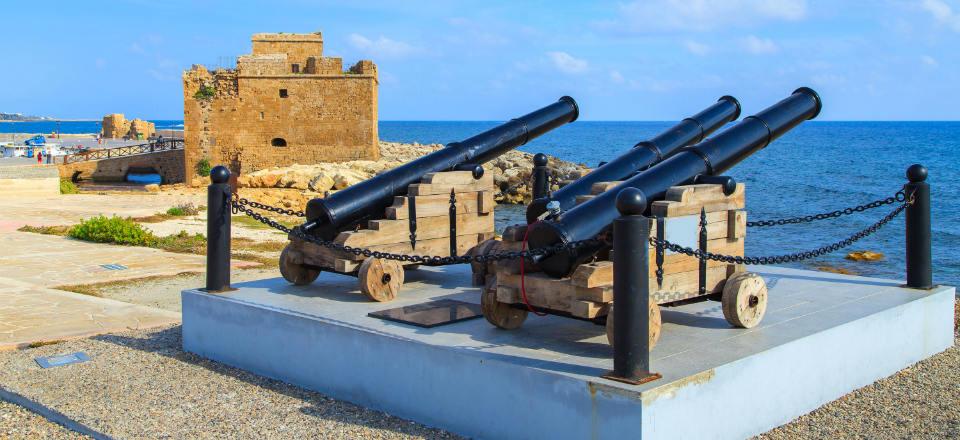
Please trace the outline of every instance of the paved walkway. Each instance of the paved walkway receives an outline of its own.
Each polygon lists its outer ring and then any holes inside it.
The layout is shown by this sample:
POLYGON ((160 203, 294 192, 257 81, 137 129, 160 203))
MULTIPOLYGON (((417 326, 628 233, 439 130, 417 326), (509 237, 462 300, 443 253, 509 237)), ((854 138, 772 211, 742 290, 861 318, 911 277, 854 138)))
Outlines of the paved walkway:
MULTIPOLYGON (((52 289, 56 286, 107 282, 155 276, 172 275, 185 272, 201 272, 205 270, 205 256, 179 254, 146 248, 88 243, 61 237, 19 232, 0 232, 0 303, 0 350, 16 348, 37 342, 68 339, 112 332, 148 328, 179 322, 179 313, 159 309, 52 289), (113 270, 103 265, 119 265, 120 270, 113 270)), ((234 261, 234 267, 254 266, 258 263, 234 261)))
POLYGON ((129 330, 145 329, 179 322, 181 317, 178 313, 111 300, 34 286, 29 283, 0 278, 0 350, 26 347, 32 343, 71 339, 106 333, 129 330))

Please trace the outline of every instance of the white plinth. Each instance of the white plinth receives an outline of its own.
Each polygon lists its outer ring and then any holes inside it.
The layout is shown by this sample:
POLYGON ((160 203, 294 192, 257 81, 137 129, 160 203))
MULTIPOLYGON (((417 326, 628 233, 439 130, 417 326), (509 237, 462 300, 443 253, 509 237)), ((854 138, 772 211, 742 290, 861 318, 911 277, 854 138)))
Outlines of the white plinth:
POLYGON ((772 429, 845 394, 948 348, 953 342, 953 286, 921 291, 899 288, 900 282, 780 268, 752 268, 763 275, 770 289, 769 309, 760 327, 748 330, 731 328, 722 317, 719 302, 705 302, 663 309, 663 336, 651 355, 652 369, 664 378, 636 387, 599 378, 613 366, 603 327, 566 318, 530 316, 522 328, 508 332, 491 327, 483 318, 427 329, 367 317, 368 312, 445 298, 479 302, 479 289, 462 286, 471 278, 465 267, 425 268, 407 273, 407 281, 396 302, 371 304, 358 292, 355 278, 325 273, 312 286, 294 287, 279 279, 242 284, 229 294, 210 294, 195 290, 183 291, 183 349, 221 362, 442 429, 481 439, 599 438, 694 439, 747 437, 772 429))

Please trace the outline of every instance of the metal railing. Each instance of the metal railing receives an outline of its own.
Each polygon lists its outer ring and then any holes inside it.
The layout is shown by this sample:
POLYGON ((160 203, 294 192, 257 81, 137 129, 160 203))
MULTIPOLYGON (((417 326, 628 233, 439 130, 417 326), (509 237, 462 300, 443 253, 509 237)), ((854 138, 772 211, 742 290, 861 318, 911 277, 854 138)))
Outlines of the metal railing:
POLYGON ((63 163, 67 164, 88 161, 117 158, 121 157, 154 153, 157 152, 184 149, 184 144, 183 139, 166 139, 147 143, 111 148, 89 150, 84 152, 71 154, 64 156, 63 163))

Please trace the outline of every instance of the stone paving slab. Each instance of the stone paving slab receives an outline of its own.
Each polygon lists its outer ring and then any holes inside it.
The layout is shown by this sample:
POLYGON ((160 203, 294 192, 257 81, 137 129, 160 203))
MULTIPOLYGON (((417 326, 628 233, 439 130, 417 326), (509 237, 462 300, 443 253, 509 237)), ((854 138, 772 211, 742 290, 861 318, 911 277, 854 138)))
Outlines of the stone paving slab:
MULTIPOLYGON (((23 281, 36 286, 51 287, 66 285, 96 283, 140 278, 152 276, 173 275, 185 272, 205 272, 205 256, 173 253, 149 248, 92 243, 56 236, 18 232, 0 233, 0 248, 3 252, 0 256, 0 284, 4 278, 23 281), (117 263, 128 268, 123 270, 111 270, 101 266, 117 263)), ((233 268, 254 267, 260 264, 234 260, 233 268)))
POLYGON ((0 281, 0 350, 22 348, 32 343, 71 339, 113 332, 151 328, 180 322, 180 315, 174 312, 52 289, 34 286, 26 282, 4 279, 0 281))

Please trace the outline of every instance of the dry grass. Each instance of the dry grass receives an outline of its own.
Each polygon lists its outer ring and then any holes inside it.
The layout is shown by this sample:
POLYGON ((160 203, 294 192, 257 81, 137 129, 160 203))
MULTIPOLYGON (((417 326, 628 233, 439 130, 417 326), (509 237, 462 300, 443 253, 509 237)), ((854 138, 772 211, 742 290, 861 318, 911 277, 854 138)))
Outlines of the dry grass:
POLYGON ((288 243, 279 241, 257 241, 249 238, 241 237, 234 237, 231 241, 232 248, 259 252, 281 252, 288 243))
POLYGON ((38 227, 26 225, 18 229, 18 231, 36 233, 40 234, 49 235, 66 236, 71 228, 71 226, 58 225, 56 226, 40 226, 38 227))
POLYGON ((27 344, 27 348, 37 348, 45 346, 54 345, 59 344, 65 342, 65 340, 61 340, 57 339, 59 340, 38 341, 27 344))
POLYGON ((131 219, 134 221, 140 223, 158 223, 169 220, 175 218, 175 216, 163 213, 159 213, 144 217, 135 217, 131 219))
POLYGON ((196 272, 182 272, 175 275, 156 275, 132 279, 109 281, 97 283, 55 286, 53 289, 67 291, 97 297, 104 297, 103 292, 107 290, 126 288, 145 282, 171 279, 196 275, 196 272))

